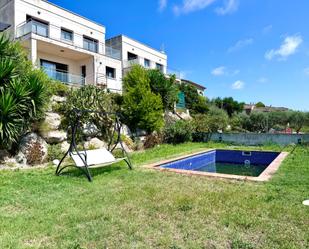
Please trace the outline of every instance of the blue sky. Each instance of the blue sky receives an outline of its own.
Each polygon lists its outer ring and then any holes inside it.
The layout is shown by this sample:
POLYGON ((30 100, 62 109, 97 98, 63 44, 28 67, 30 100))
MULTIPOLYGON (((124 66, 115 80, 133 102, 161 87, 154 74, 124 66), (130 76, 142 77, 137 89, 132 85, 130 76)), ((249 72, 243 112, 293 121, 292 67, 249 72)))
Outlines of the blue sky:
POLYGON ((51 0, 55 3, 100 23, 107 27, 107 37, 123 34, 141 41, 159 50, 163 45, 169 59, 169 67, 179 70, 187 78, 207 87, 206 94, 209 98, 231 96, 240 101, 251 102, 261 101, 268 105, 283 106, 300 110, 309 110, 309 31, 308 24, 309 0, 178 0, 106 0, 102 1, 90 0, 51 0))

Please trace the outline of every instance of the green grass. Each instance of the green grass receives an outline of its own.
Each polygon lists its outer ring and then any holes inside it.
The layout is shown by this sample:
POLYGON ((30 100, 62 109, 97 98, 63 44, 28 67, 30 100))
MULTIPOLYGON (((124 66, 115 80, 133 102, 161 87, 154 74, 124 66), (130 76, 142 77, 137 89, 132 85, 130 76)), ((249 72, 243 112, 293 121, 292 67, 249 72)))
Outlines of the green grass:
MULTIPOLYGON (((90 183, 74 169, 70 175, 59 177, 54 176, 54 168, 25 171, 0 171, 0 248, 176 248, 271 248, 290 249, 309 248, 309 208, 302 205, 302 201, 309 198, 309 150, 299 147, 294 154, 288 157, 270 182, 264 183, 225 180, 192 176, 187 176, 141 168, 140 165, 212 147, 225 147, 221 144, 195 144, 191 143, 177 146, 164 145, 149 151, 133 154, 132 160, 136 166, 133 171, 129 171, 124 163, 103 169, 93 171, 94 182, 90 183)), ((278 146, 269 145, 258 149, 273 150, 281 150, 278 146)))

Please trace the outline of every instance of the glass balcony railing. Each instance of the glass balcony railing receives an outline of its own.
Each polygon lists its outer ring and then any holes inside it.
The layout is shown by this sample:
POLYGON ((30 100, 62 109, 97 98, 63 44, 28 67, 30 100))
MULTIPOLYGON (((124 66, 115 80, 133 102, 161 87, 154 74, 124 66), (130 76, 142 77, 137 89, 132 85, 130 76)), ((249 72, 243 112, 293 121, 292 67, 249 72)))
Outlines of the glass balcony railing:
POLYGON ((18 27, 17 28, 16 34, 17 38, 21 37, 30 33, 32 33, 45 37, 49 37, 49 26, 46 24, 38 22, 39 21, 32 20, 18 27))
POLYGON ((73 74, 63 71, 53 70, 45 68, 42 68, 45 73, 52 79, 57 80, 63 83, 73 85, 78 85, 80 86, 85 84, 85 78, 82 76, 73 74))
POLYGON ((106 56, 108 56, 112 58, 120 60, 121 58, 121 51, 117 49, 113 48, 109 46, 105 46, 105 52, 106 56))

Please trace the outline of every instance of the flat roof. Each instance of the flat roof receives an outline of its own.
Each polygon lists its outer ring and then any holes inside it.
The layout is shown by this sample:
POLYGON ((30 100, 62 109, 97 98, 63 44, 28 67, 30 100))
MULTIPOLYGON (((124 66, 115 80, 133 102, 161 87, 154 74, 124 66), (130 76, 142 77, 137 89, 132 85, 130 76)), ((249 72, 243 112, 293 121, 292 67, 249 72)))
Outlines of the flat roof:
POLYGON ((115 36, 105 40, 108 40, 106 41, 120 37, 124 37, 138 43, 140 43, 140 44, 145 46, 149 48, 162 54, 166 55, 166 53, 152 47, 151 46, 137 40, 126 35, 122 34, 115 36))
POLYGON ((183 79, 181 79, 181 83, 182 82, 193 85, 198 88, 205 90, 207 89, 207 88, 199 84, 189 80, 183 79))

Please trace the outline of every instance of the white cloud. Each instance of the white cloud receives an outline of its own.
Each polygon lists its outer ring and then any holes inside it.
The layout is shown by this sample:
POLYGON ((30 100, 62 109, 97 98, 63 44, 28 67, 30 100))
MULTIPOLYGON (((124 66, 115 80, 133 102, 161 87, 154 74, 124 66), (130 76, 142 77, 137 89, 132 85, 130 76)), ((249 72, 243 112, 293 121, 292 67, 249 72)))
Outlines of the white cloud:
POLYGON ((267 83, 269 81, 268 78, 264 77, 262 77, 258 79, 257 82, 262 83, 267 83))
POLYGON ((183 0, 182 4, 174 6, 173 10, 176 15, 185 14, 186 14, 204 9, 208 7, 216 2, 223 2, 224 6, 216 8, 215 11, 217 14, 222 15, 228 14, 234 12, 238 9, 238 4, 239 0, 189 0, 183 0))
POLYGON ((262 31, 263 34, 267 34, 270 33, 273 27, 272 25, 267 25, 269 26, 265 26, 262 31))
POLYGON ((308 67, 304 69, 304 73, 309 76, 309 67, 308 67))
POLYGON ((239 81, 234 82, 232 85, 232 89, 236 90, 240 90, 244 88, 245 84, 243 81, 237 80, 239 81))
POLYGON ((163 11, 167 6, 167 0, 159 0, 159 11, 163 11))
POLYGON ((226 72, 226 67, 222 66, 220 67, 218 67, 212 70, 211 74, 215 76, 220 76, 225 74, 226 72))
POLYGON ((225 0, 225 5, 222 7, 220 7, 216 9, 216 13, 220 15, 224 15, 232 13, 236 11, 237 11, 238 7, 238 0, 225 0))
POLYGON ((276 57, 278 57, 279 60, 285 60, 290 56, 297 52, 298 47, 302 44, 303 40, 301 36, 299 35, 295 35, 293 36, 289 36, 285 38, 279 49, 274 49, 270 50, 265 53, 265 57, 267 60, 271 60, 276 57))
POLYGON ((183 0, 183 2, 181 6, 178 5, 174 6, 174 12, 176 15, 189 13, 192 12, 203 9, 214 3, 217 0, 183 0))
POLYGON ((246 39, 237 41, 236 44, 235 44, 228 49, 228 53, 231 53, 241 49, 244 47, 251 45, 254 41, 253 38, 248 38, 246 39))

